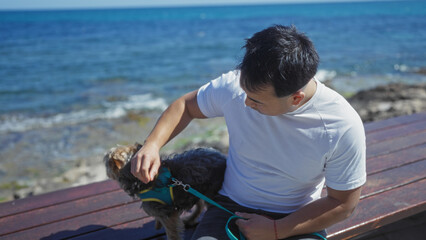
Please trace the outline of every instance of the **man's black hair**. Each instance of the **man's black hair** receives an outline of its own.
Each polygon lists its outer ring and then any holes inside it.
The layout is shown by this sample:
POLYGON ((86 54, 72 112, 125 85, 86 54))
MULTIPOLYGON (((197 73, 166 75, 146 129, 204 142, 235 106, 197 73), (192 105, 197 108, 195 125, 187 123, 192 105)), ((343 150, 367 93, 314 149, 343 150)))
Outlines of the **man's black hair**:
POLYGON ((254 34, 251 38, 247 39, 244 47, 246 51, 244 58, 238 67, 241 71, 240 85, 251 92, 262 90, 268 85, 273 85, 277 97, 282 97, 290 95, 303 88, 316 73, 319 62, 319 57, 312 42, 303 33, 299 33, 293 25, 289 27, 280 25, 275 25, 254 34))

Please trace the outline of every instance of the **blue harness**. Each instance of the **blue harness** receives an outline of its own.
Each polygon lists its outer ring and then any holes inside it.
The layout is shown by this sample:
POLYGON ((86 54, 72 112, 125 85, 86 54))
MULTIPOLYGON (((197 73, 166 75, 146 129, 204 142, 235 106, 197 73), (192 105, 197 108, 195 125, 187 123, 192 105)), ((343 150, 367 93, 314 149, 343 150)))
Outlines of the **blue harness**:
POLYGON ((171 174, 169 169, 165 167, 160 167, 159 172, 158 178, 161 184, 159 187, 152 187, 148 189, 141 191, 138 195, 142 202, 146 202, 153 201, 158 202, 164 205, 173 205, 174 199, 173 192, 172 188, 175 186, 171 185, 170 186, 171 177, 172 179, 171 174))

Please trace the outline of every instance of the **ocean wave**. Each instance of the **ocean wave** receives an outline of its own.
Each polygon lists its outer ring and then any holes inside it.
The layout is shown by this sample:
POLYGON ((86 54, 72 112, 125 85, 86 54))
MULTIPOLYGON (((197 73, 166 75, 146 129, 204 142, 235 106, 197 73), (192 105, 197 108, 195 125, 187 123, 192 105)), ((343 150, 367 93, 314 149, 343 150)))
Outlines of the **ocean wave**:
POLYGON ((166 101, 162 98, 155 98, 150 94, 142 94, 140 95, 135 95, 129 96, 127 100, 121 101, 116 101, 104 102, 104 106, 108 108, 116 109, 135 110, 155 109, 164 110, 167 106, 167 105, 166 101))
POLYGON ((163 110, 168 106, 165 100, 161 98, 153 98, 152 94, 144 94, 142 95, 137 95, 129 96, 127 100, 112 102, 104 102, 102 109, 83 109, 76 111, 65 113, 60 113, 45 117, 36 116, 34 117, 29 117, 22 114, 18 115, 8 115, 0 116, 0 133, 15 132, 22 132, 35 129, 44 128, 49 128, 57 126, 63 126, 89 122, 94 120, 111 119, 117 119, 126 116, 128 112, 134 111, 151 110, 163 110))
POLYGON ((426 67, 414 67, 403 64, 394 64, 394 70, 398 72, 405 73, 410 73, 425 74, 426 70, 426 67))

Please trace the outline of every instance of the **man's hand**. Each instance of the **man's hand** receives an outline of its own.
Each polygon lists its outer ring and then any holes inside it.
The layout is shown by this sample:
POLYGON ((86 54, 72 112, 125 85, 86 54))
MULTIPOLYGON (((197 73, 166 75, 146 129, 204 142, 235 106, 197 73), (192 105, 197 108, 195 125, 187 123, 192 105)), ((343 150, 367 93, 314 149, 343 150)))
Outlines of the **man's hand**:
POLYGON ((235 214, 246 219, 237 219, 236 223, 239 229, 248 240, 252 239, 259 240, 267 240, 276 239, 275 232, 274 224, 274 220, 260 215, 255 214, 241 213, 237 213, 235 214))
POLYGON ((179 98, 170 105, 163 113, 160 117, 151 133, 146 139, 146 141, 142 148, 137 152, 131 160, 131 173, 143 182, 148 183, 154 179, 161 164, 159 153, 160 148, 177 135, 195 118, 207 118, 202 113, 197 104, 197 89, 179 98))
POLYGON ((131 160, 131 172, 134 176, 142 181, 142 182, 147 183, 154 180, 155 177, 161 164, 159 153, 159 149, 156 145, 152 144, 144 144, 142 148, 135 154, 131 160))

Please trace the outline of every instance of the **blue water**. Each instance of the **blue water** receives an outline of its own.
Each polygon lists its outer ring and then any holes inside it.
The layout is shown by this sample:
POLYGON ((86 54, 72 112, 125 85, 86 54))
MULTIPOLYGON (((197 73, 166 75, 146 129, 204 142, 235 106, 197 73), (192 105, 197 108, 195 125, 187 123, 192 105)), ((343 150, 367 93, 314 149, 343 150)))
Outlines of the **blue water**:
POLYGON ((0 133, 26 132, 30 130, 91 121, 97 119, 107 119, 123 117, 129 111, 152 110, 163 110, 173 99, 234 68, 242 58, 244 40, 256 32, 273 24, 294 25, 312 39, 321 57, 320 71, 318 75, 320 79, 330 79, 337 90, 343 93, 356 91, 392 82, 416 83, 426 80, 425 76, 412 73, 417 69, 426 67, 426 1, 393 1, 385 2, 299 4, 240 6, 93 10, 0 12, 0 133))

